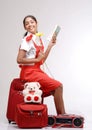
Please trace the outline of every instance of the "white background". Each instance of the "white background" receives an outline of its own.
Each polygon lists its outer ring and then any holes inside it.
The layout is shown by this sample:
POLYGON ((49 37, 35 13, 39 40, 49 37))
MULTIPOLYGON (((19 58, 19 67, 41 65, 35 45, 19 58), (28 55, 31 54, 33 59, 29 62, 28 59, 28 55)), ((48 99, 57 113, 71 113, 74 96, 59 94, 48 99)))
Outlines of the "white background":
MULTIPOLYGON (((44 36, 43 38, 45 42, 46 47, 48 43, 46 39, 56 24, 61 25, 61 31, 58 37, 56 46, 52 50, 46 62, 54 78, 62 82, 64 87, 64 99, 66 111, 68 113, 72 113, 79 114, 83 115, 87 119, 92 121, 92 64, 92 0, 0 0, 0 57, 0 112, 0 121, 7 122, 6 116, 7 104, 10 84, 13 79, 19 76, 19 69, 16 60, 18 50, 22 37, 25 32, 22 23, 24 17, 29 14, 33 15, 37 18, 39 27, 39 31, 43 32, 44 36)), ((55 109, 52 97, 47 97, 44 102, 48 104, 49 112, 51 114, 55 114, 55 109)))

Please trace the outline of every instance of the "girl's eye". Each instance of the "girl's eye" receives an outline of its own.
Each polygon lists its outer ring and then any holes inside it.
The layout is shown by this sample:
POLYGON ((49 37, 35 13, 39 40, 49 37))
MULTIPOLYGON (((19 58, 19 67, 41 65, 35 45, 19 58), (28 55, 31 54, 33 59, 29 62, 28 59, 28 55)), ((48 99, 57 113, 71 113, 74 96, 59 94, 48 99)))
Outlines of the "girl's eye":
POLYGON ((33 22, 35 21, 30 21, 31 24, 35 23, 33 22))
POLYGON ((25 25, 28 25, 30 23, 25 23, 25 25))
POLYGON ((27 23, 25 23, 25 25, 34 24, 34 23, 35 22, 31 21, 27 23))

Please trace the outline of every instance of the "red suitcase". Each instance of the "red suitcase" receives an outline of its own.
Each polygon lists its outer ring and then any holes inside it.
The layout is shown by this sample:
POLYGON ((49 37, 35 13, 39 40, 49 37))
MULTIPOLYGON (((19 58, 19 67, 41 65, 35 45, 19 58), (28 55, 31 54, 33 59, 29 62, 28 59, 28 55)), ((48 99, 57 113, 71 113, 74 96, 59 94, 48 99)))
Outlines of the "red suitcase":
POLYGON ((6 116, 10 124, 11 121, 15 121, 15 113, 16 105, 20 103, 24 102, 24 100, 23 96, 21 92, 22 91, 24 87, 23 86, 25 82, 20 80, 21 79, 17 78, 15 79, 11 82, 9 94, 8 101, 7 109, 6 116))
POLYGON ((18 104, 16 108, 15 121, 19 128, 39 128, 46 127, 48 124, 48 115, 47 106, 44 104, 29 104, 21 103, 23 104, 18 104))

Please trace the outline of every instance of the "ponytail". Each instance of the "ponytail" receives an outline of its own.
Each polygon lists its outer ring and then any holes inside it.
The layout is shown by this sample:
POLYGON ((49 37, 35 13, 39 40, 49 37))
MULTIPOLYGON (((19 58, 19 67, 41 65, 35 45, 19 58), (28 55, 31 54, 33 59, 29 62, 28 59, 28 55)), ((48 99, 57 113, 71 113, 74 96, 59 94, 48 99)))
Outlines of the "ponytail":
POLYGON ((26 34, 25 32, 23 37, 27 36, 28 31, 27 33, 26 31, 26 34))

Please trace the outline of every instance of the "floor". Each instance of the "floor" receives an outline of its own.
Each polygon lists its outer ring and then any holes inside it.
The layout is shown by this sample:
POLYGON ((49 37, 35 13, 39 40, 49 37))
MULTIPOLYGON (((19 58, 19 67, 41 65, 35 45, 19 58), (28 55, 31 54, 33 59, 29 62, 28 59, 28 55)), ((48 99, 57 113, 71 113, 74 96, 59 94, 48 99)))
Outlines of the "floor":
MULTIPOLYGON (((16 124, 8 124, 8 122, 5 123, 1 122, 0 123, 0 130, 22 130, 19 128, 18 127, 16 124)), ((84 125, 84 127, 82 128, 64 128, 66 127, 63 128, 61 127, 62 130, 72 130, 70 129, 75 130, 92 130, 92 122, 91 121, 87 122, 87 120, 85 120, 84 125)), ((49 129, 57 130, 61 128, 57 128, 45 127, 46 128, 42 128, 42 130, 51 130, 49 129)), ((36 130, 41 130, 39 129, 33 129, 36 130)), ((25 130, 29 130, 27 129, 22 129, 25 130)))

